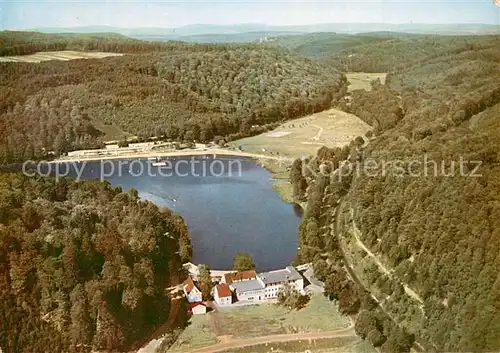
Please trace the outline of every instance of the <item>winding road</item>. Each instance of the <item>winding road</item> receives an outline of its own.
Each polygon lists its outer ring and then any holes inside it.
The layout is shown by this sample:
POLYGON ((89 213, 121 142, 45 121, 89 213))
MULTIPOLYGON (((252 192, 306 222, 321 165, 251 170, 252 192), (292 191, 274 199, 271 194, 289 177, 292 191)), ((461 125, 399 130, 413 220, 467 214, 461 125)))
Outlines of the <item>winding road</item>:
MULTIPOLYGON (((378 303, 379 307, 395 325, 399 325, 398 321, 388 312, 382 302, 376 296, 372 294, 368 287, 366 288, 354 271, 352 266, 349 262, 342 247, 340 239, 340 215, 343 204, 343 197, 341 197, 335 209, 334 213, 335 217, 334 221, 331 226, 331 236, 336 237, 339 242, 339 246, 345 268, 349 276, 356 283, 367 291, 374 301, 378 303)), ((415 340, 412 348, 419 353, 425 351, 423 345, 415 340)))
MULTIPOLYGON (((371 250, 367 247, 365 245, 361 240, 359 236, 361 233, 357 227, 354 221, 354 211, 351 207, 350 210, 352 221, 353 231, 352 233, 359 247, 365 251, 372 259, 382 271, 385 274, 390 278, 394 277, 393 273, 395 271, 387 269, 384 265, 371 250)), ((423 300, 418 294, 405 283, 398 278, 398 281, 402 284, 407 295, 411 297, 422 305, 423 305, 423 300)), ((419 309, 423 311, 423 306, 419 309)))

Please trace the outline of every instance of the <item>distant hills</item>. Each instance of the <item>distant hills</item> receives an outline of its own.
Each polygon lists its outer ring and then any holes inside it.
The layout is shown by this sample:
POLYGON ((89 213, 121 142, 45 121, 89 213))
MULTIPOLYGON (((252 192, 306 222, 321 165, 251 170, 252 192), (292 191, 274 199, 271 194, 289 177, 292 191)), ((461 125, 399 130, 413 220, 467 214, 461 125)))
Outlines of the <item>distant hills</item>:
POLYGON ((308 25, 280 26, 273 26, 255 23, 224 25, 196 24, 175 28, 125 28, 106 26, 62 27, 46 27, 31 29, 36 31, 48 33, 60 33, 64 32, 83 33, 113 32, 139 39, 160 41, 177 40, 196 42, 251 42, 267 36, 292 35, 317 32, 331 32, 351 34, 375 32, 387 32, 452 35, 489 34, 500 34, 500 26, 484 24, 412 24, 360 23, 331 23, 308 25))

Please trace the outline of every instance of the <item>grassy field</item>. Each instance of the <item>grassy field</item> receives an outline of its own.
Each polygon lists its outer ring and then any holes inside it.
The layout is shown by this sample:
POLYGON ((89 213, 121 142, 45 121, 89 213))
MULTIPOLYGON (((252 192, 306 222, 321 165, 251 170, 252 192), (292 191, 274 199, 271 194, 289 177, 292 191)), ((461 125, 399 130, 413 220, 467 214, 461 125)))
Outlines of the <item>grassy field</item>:
POLYGON ((224 352, 225 353, 265 353, 272 352, 279 353, 283 352, 290 353, 301 353, 309 351, 316 353, 376 353, 376 351, 368 341, 362 341, 359 337, 344 337, 329 339, 306 340, 278 343, 274 343, 263 345, 252 346, 224 352))
POLYGON ((385 84, 387 73, 371 73, 355 72, 350 73, 345 74, 350 84, 348 87, 348 93, 354 90, 363 89, 369 91, 371 90, 371 81, 378 79, 382 82, 380 83, 385 84))
POLYGON ((283 308, 273 304, 264 304, 234 309, 226 309, 213 313, 218 324, 219 330, 218 334, 223 336, 230 335, 245 338, 257 337, 272 334, 327 331, 344 328, 349 326, 350 322, 348 318, 340 315, 337 309, 337 306, 322 295, 316 295, 311 298, 310 302, 304 309, 297 311, 289 311, 283 308))
POLYGON ((28 62, 35 63, 44 61, 55 60, 60 60, 64 61, 76 59, 101 58, 112 56, 119 56, 124 55, 119 53, 97 52, 91 52, 69 51, 56 51, 52 52, 39 52, 34 54, 18 56, 8 56, 0 57, 0 62, 28 62))
POLYGON ((293 159, 314 155, 321 146, 334 147, 341 147, 348 144, 358 136, 365 135, 367 131, 371 130, 370 126, 354 115, 335 109, 329 110, 286 122, 273 130, 259 135, 230 142, 230 147, 252 153, 285 157, 281 161, 271 160, 262 162, 264 167, 273 173, 273 177, 276 181, 274 188, 286 202, 293 202, 288 169, 293 159))
POLYGON ((194 315, 190 320, 189 326, 182 332, 176 341, 168 351, 169 352, 188 352, 195 349, 212 345, 217 343, 217 339, 210 326, 207 315, 194 315))
POLYGON ((306 307, 298 311, 290 311, 273 304, 264 304, 234 308, 227 308, 205 315, 195 316, 191 319, 191 323, 184 331, 168 352, 188 352, 192 350, 220 342, 225 342, 232 339, 259 337, 268 335, 307 332, 318 332, 335 330, 349 327, 350 323, 349 318, 340 315, 336 305, 321 295, 314 295, 306 307))
POLYGON ((240 147, 244 151, 255 153, 292 158, 298 158, 315 154, 318 149, 324 145, 328 147, 341 147, 349 143, 358 136, 363 135, 372 128, 364 122, 354 115, 346 113, 336 109, 330 109, 330 110, 318 113, 298 119, 288 121, 278 127, 274 130, 255 136, 231 142, 232 147, 240 147))

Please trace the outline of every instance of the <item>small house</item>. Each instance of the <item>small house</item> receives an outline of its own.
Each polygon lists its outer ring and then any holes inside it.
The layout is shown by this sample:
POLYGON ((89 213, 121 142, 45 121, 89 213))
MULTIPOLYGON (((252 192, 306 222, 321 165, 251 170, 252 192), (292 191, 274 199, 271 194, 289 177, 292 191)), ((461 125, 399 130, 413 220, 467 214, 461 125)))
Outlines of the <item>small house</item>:
POLYGON ((188 302, 193 303, 201 302, 203 300, 201 291, 197 288, 191 277, 189 277, 183 284, 183 290, 188 302))
POLYGON ((206 306, 205 304, 201 302, 196 302, 198 303, 191 303, 190 308, 193 315, 195 315, 206 314, 207 310, 206 306))
POLYGON ((223 284, 219 284, 215 287, 214 294, 214 299, 218 305, 222 306, 227 305, 231 305, 232 303, 232 293, 228 284, 226 283, 221 283, 223 284))

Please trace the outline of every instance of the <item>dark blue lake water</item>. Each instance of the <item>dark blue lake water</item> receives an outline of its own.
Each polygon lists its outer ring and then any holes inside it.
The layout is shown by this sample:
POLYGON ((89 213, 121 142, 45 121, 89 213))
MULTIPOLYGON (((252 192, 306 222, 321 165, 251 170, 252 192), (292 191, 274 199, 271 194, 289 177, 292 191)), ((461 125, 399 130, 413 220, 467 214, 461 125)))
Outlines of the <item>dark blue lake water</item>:
MULTIPOLYGON (((251 253, 259 271, 280 268, 291 263, 296 254, 298 245, 298 230, 301 214, 294 206, 283 202, 272 188, 271 174, 252 160, 246 159, 187 157, 166 160, 167 165, 161 167, 153 166, 152 162, 144 159, 86 162, 82 171, 82 179, 98 179, 102 178, 125 189, 135 188, 139 193, 140 197, 151 201, 160 206, 166 206, 182 216, 187 224, 193 247, 193 262, 197 264, 204 263, 215 269, 230 269, 233 256, 239 252, 251 253)), ((82 164, 75 166, 80 168, 82 164)))

